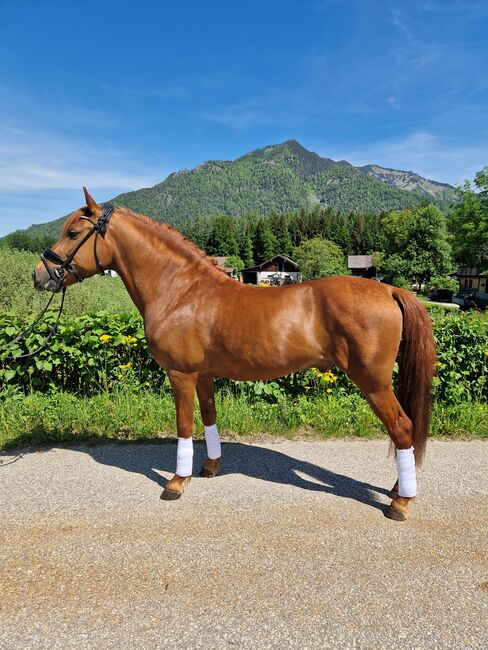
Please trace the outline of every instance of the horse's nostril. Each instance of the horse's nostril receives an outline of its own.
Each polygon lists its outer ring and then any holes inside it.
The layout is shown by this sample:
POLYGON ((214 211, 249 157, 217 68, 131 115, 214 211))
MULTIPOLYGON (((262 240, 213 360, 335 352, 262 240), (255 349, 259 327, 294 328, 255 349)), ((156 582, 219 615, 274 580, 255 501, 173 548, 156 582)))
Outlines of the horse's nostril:
POLYGON ((34 269, 32 273, 32 279, 34 286, 35 289, 39 288, 40 284, 38 280, 37 275, 36 269, 34 269))

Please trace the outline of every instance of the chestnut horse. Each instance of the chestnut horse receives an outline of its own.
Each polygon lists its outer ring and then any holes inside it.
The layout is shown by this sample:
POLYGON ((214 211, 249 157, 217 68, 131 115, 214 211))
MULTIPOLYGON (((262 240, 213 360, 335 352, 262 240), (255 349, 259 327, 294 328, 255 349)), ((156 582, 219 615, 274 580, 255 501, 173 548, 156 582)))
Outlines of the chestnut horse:
MULTIPOLYGON (((77 250, 66 273, 56 287, 54 280, 55 263, 39 263, 33 274, 35 288, 53 290, 75 283, 75 275, 85 278, 95 275, 101 266, 118 272, 143 318, 147 343, 154 358, 167 372, 173 390, 176 407, 178 444, 176 473, 165 487, 162 498, 173 499, 180 497, 192 473, 192 437, 194 426, 194 395, 196 390, 206 434, 208 456, 200 475, 212 477, 220 471, 220 449, 214 400, 214 376, 237 380, 267 380, 313 367, 325 372, 336 365, 357 385, 388 432, 395 447, 399 478, 391 493, 392 501, 385 514, 396 521, 407 518, 409 503, 416 494, 415 467, 422 459, 427 439, 431 407, 431 388, 435 362, 435 352, 431 323, 426 310, 412 293, 367 279, 342 276, 325 278, 293 285, 265 288, 242 284, 230 278, 202 251, 183 237, 177 230, 125 209, 116 208, 108 228, 97 232, 95 249, 88 241, 77 250), (393 366, 400 349, 396 396, 392 387, 393 366)), ((67 258, 102 215, 102 208, 84 189, 87 204, 69 217, 52 251, 67 258)))

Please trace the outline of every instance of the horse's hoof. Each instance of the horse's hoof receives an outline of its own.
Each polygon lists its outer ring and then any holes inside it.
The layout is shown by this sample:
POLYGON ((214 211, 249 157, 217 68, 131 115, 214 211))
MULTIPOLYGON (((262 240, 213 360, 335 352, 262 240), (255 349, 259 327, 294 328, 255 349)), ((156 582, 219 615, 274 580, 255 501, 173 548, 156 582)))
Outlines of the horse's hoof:
POLYGON ((199 474, 200 477, 208 478, 212 478, 218 475, 220 471, 220 459, 207 459, 202 468, 199 474))
POLYGON ((164 489, 160 497, 163 500, 169 501, 173 501, 179 499, 182 495, 183 493, 178 492, 170 490, 164 489))
POLYGON ((407 519, 407 515, 404 513, 398 510, 390 505, 384 512, 385 517, 395 521, 404 521, 407 519))
POLYGON ((185 491, 185 486, 191 481, 191 477, 180 477, 176 475, 167 482, 163 491, 160 498, 163 500, 173 501, 179 499, 185 491))
POLYGON ((212 478, 216 476, 216 474, 208 469, 204 467, 203 466, 199 474, 200 477, 208 478, 212 478))

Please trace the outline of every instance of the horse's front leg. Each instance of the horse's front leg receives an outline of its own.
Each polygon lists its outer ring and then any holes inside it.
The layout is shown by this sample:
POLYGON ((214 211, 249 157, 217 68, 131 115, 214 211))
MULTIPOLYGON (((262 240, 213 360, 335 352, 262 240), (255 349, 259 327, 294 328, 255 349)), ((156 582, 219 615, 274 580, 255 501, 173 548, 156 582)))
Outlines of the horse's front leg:
POLYGON ((221 446, 219 434, 216 422, 216 413, 214 397, 214 382, 213 377, 199 377, 196 387, 199 403, 201 415, 205 430, 205 437, 207 449, 207 459, 203 465, 199 475, 208 478, 215 477, 220 471, 221 446))
POLYGON ((162 500, 174 500, 180 498, 184 491, 186 484, 191 480, 193 461, 193 442, 192 437, 194 426, 194 399, 196 382, 198 377, 197 373, 188 374, 175 371, 169 371, 168 376, 173 390, 176 408, 177 432, 178 438, 176 472, 166 485, 161 495, 162 500))

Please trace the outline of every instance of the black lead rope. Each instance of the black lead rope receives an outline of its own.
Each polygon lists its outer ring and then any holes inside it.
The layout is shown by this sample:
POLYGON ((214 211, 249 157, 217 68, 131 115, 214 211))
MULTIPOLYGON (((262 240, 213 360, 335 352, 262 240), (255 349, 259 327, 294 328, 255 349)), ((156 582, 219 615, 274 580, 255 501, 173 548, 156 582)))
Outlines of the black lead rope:
MULTIPOLYGON (((45 339, 41 345, 36 349, 32 352, 9 358, 20 359, 27 358, 31 357, 35 355, 45 348, 45 347, 56 331, 57 329, 62 312, 64 304, 66 289, 66 287, 63 287, 62 292, 62 296, 60 305, 55 323, 51 327, 45 339)), ((52 296, 50 300, 51 302, 52 296)))
MULTIPOLYGON (((42 351, 56 331, 59 323, 63 308, 65 299, 66 287, 63 286, 61 302, 58 311, 57 317, 55 322, 51 327, 44 341, 38 348, 31 352, 16 356, 12 355, 6 358, 16 360, 31 357, 42 351)), ((53 292, 47 304, 29 328, 23 331, 12 340, 5 344, 4 348, 7 348, 24 339, 28 334, 32 332, 35 326, 41 321, 52 301, 56 292, 53 292)))

